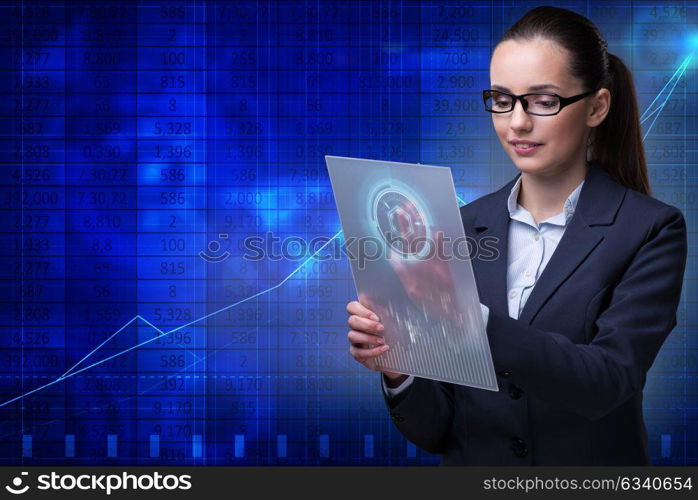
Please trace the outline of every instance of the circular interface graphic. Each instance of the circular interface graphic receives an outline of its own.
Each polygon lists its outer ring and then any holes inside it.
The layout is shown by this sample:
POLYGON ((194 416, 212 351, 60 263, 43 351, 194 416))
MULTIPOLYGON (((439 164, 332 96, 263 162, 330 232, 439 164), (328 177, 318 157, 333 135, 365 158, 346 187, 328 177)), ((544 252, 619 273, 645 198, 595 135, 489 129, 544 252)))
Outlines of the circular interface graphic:
POLYGON ((423 214, 416 204, 405 195, 393 188, 389 188, 378 193, 373 206, 374 216, 379 232, 388 245, 399 254, 404 257, 415 256, 428 249, 427 241, 427 230, 423 214))

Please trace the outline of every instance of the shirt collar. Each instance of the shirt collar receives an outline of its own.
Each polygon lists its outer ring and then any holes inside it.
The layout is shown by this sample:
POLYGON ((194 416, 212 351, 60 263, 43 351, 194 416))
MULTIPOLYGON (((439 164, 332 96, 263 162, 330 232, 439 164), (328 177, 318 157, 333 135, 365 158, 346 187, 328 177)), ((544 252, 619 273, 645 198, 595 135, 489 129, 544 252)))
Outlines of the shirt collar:
MULTIPOLYGON (((560 213, 549 218, 540 223, 548 223, 565 226, 574 213, 584 181, 582 181, 570 194, 566 199, 564 203, 563 209, 560 213)), ((518 204, 517 200, 521 183, 521 175, 511 189, 507 202, 508 210, 511 218, 525 222, 535 226, 535 222, 532 216, 525 208, 518 204)))

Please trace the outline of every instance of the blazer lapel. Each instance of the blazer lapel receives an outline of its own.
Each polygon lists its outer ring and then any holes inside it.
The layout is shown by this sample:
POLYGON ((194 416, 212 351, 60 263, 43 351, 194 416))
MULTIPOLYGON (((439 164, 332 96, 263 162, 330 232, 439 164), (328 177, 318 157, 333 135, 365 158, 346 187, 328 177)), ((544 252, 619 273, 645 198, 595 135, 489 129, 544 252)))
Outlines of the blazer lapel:
MULTIPOLYGON (((592 226, 612 224, 627 189, 612 179, 599 163, 592 161, 579 197, 576 209, 555 251, 533 289, 518 319, 530 324, 547 300, 565 281, 603 239, 603 235, 592 226)), ((493 310, 508 315, 507 289, 508 236, 510 218, 506 203, 510 191, 518 176, 494 194, 491 207, 486 207, 477 218, 476 231, 485 229, 477 235, 478 240, 486 236, 498 238, 499 257, 493 260, 474 259, 481 281, 479 285, 482 302, 493 310)))
POLYGON ((511 189, 520 175, 519 174, 504 186, 493 194, 479 211, 474 226, 475 234, 469 234, 466 228, 466 235, 474 237, 477 241, 477 248, 496 249, 496 255, 490 258, 485 257, 481 258, 477 257, 472 260, 475 274, 478 279, 478 288, 480 296, 480 301, 491 309, 502 314, 508 315, 507 290, 507 258, 508 236, 510 219, 507 207, 507 200, 511 189))

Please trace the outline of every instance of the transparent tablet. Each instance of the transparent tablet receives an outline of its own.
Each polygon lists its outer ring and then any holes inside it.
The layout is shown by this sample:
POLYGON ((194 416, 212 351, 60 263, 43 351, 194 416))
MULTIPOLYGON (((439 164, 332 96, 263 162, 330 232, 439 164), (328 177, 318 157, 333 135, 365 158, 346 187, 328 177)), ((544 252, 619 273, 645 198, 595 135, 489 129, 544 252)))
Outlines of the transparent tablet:
POLYGON ((498 388, 470 258, 471 244, 466 238, 450 169, 445 167, 331 156, 325 156, 343 231, 346 252, 350 262, 359 301, 377 313, 385 327, 383 334, 390 349, 376 359, 380 369, 494 391, 498 388))

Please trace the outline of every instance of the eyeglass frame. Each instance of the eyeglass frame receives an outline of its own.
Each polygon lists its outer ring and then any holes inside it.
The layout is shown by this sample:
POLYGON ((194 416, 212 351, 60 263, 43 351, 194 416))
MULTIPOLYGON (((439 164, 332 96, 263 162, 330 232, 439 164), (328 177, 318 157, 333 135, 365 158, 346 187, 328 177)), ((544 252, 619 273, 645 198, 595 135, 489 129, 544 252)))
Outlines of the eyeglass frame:
POLYGON ((500 90, 490 89, 483 90, 483 103, 487 112, 499 114, 508 113, 514 110, 517 100, 521 102, 524 112, 531 115, 540 116, 554 116, 560 113, 565 107, 586 97, 598 91, 603 87, 596 88, 597 89, 573 96, 568 97, 564 97, 554 93, 531 93, 516 95, 501 91, 500 90), (523 98, 530 95, 544 95, 558 97, 560 104, 559 108, 555 113, 547 114, 527 112, 528 102, 523 98), (486 101, 487 103, 487 92, 495 92, 512 97, 512 106, 510 110, 506 111, 495 111, 487 108, 486 101))

